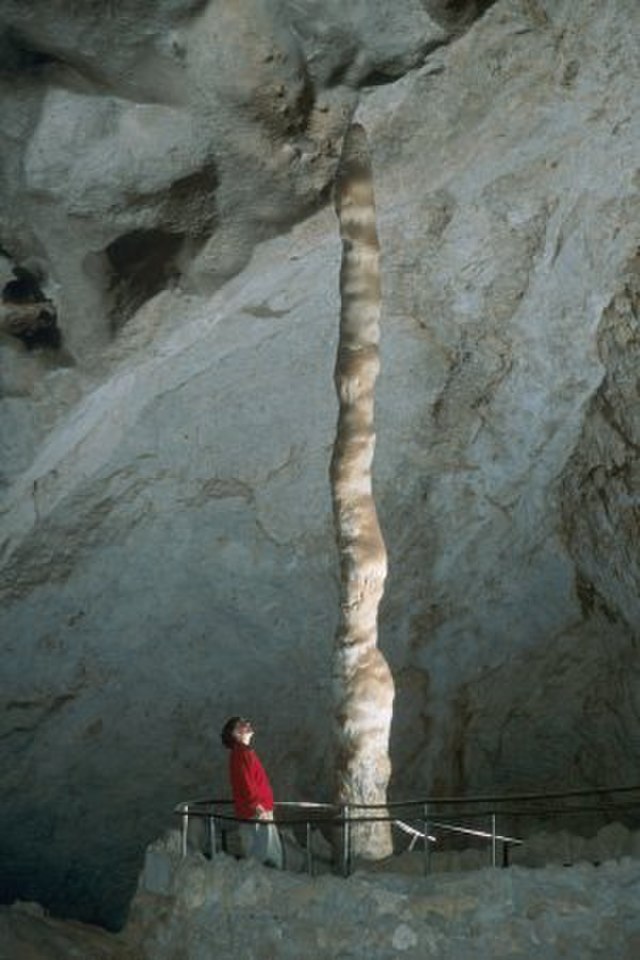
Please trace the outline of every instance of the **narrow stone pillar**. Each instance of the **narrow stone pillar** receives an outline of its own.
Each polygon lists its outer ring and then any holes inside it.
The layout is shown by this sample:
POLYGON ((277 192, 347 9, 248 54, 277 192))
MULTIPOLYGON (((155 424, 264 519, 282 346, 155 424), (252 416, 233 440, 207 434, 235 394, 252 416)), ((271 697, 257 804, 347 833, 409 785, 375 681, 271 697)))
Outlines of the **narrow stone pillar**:
MULTIPOLYGON (((381 302, 378 243, 372 176, 366 135, 362 125, 353 124, 346 134, 335 184, 335 203, 343 246, 340 280, 341 310, 339 340, 334 381, 340 403, 330 474, 335 526, 340 560, 340 619, 335 638, 333 668, 336 801, 351 804, 384 804, 390 774, 389 743, 394 687, 390 670, 377 645, 377 614, 387 572, 387 556, 372 493, 372 466, 375 444, 374 417, 374 388, 379 370, 379 350, 381 302)), ((373 823, 351 829, 353 855, 376 860, 392 853, 391 831, 388 823, 373 823)), ((368 812, 354 810, 352 816, 368 812)))

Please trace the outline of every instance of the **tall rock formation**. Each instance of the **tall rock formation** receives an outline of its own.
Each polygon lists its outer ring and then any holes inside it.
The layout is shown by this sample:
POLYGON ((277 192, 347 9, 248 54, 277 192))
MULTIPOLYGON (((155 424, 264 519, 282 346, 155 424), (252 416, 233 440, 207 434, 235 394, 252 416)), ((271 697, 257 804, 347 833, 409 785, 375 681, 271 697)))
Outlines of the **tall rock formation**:
MULTIPOLYGON (((346 133, 336 179, 335 202, 342 241, 342 262, 340 276, 340 329, 334 381, 339 401, 339 413, 330 476, 341 573, 340 606, 341 616, 335 639, 333 675, 335 704, 334 724, 336 741, 336 787, 338 803, 357 805, 355 816, 384 817, 384 810, 362 808, 365 804, 384 805, 390 775, 389 744, 394 688, 389 666, 378 646, 378 611, 387 572, 387 554, 377 515, 372 487, 372 467, 375 447, 374 392, 380 364, 379 353, 381 297, 378 241, 372 173, 365 131, 361 125, 352 124, 346 133)), ((372 821, 353 828, 352 847, 354 854, 376 859, 393 852, 389 823, 372 821)))

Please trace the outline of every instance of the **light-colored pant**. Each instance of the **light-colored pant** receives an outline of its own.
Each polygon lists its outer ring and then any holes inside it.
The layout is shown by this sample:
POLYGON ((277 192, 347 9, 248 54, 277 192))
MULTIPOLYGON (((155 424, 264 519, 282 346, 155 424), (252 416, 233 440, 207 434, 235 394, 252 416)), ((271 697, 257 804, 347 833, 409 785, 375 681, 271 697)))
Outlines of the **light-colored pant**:
POLYGON ((271 814, 264 819, 249 823, 245 822, 241 823, 239 828, 242 851, 245 857, 256 859, 265 864, 279 869, 283 869, 283 854, 281 842, 276 825, 272 822, 273 818, 271 814))

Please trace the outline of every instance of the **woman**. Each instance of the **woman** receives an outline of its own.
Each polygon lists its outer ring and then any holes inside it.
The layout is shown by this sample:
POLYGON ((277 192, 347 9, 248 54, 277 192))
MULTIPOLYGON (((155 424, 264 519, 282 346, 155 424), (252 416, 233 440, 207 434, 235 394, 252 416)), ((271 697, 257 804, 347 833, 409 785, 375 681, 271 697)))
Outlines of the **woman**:
POLYGON ((222 744, 230 750, 229 771, 235 814, 242 822, 240 826, 240 838, 244 856, 254 858, 268 865, 281 869, 283 865, 282 847, 276 826, 273 822, 274 799, 272 787, 263 766, 251 745, 254 734, 253 724, 245 718, 234 716, 227 720, 221 732, 222 744))

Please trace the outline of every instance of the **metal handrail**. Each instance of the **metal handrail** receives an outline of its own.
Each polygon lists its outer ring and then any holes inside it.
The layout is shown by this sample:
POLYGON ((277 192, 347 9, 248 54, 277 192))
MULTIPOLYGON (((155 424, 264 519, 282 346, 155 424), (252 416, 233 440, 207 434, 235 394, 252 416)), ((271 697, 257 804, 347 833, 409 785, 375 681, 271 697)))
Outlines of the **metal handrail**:
MULTIPOLYGON (((275 806, 276 810, 288 808, 305 813, 315 811, 316 815, 281 822, 304 824, 306 831, 308 871, 313 874, 313 858, 311 848, 311 825, 327 824, 342 829, 342 845, 341 858, 342 872, 347 876, 351 868, 351 830, 357 823, 388 822, 412 837, 409 849, 421 838, 424 842, 425 872, 429 871, 430 856, 429 847, 438 840, 428 831, 432 829, 489 840, 491 844, 491 864, 496 867, 498 842, 502 844, 504 866, 508 865, 509 847, 524 843, 520 838, 497 833, 496 815, 513 817, 552 814, 568 814, 584 812, 601 812, 638 807, 638 802, 610 802, 595 806, 578 806, 572 805, 542 809, 524 806, 517 810, 505 809, 498 806, 504 803, 517 804, 563 799, 572 800, 576 798, 640 792, 640 784, 558 792, 466 797, 436 797, 418 800, 392 801, 385 804, 342 804, 305 801, 278 801, 275 806), (456 809, 456 820, 490 816, 491 830, 484 830, 430 818, 433 808, 452 806, 457 808, 462 804, 497 805, 498 809, 467 811, 456 809), (359 816, 358 811, 395 810, 419 807, 424 830, 418 830, 392 814, 359 816), (317 815, 330 812, 329 816, 317 815)), ((207 818, 210 849, 214 854, 216 846, 216 821, 231 822, 246 822, 232 814, 223 813, 214 808, 233 806, 230 799, 199 798, 178 803, 173 811, 182 818, 182 853, 186 856, 189 817, 207 818)))
POLYGON ((472 804, 479 803, 497 803, 563 799, 621 793, 640 792, 640 784, 611 787, 602 787, 587 789, 577 789, 554 792, 537 792, 517 794, 487 795, 482 795, 459 797, 446 796, 432 797, 403 801, 392 801, 382 804, 351 804, 353 809, 360 807, 368 809, 381 808, 391 808, 407 806, 423 806, 426 802, 430 805, 456 805, 466 803, 472 804))
MULTIPOLYGON (((437 838, 428 832, 426 820, 424 832, 392 816, 352 816, 348 805, 309 802, 279 801, 274 807, 289 807, 293 809, 326 811, 331 810, 340 811, 341 815, 329 817, 304 817, 297 820, 280 822, 304 824, 306 831, 308 872, 313 874, 313 861, 311 845, 311 824, 324 824, 343 828, 343 837, 341 859, 343 875, 349 875, 351 867, 351 849, 350 835, 351 827, 360 823, 387 822, 412 836, 410 850, 420 838, 424 841, 426 852, 428 845, 437 843, 437 838)), ((215 806, 232 806, 232 801, 225 799, 201 799, 178 802, 173 812, 182 817, 181 848, 183 857, 187 855, 188 826, 190 816, 205 818, 208 826, 210 851, 213 856, 216 848, 216 821, 235 823, 249 822, 268 827, 272 822, 237 817, 233 814, 225 814, 215 810, 215 806)), ((429 825, 442 830, 492 840, 492 865, 496 865, 496 843, 500 841, 505 849, 508 845, 522 843, 521 839, 497 834, 493 815, 491 832, 468 828, 458 825, 432 821, 429 825)), ((428 857, 425 857, 425 872, 428 872, 428 857)))

